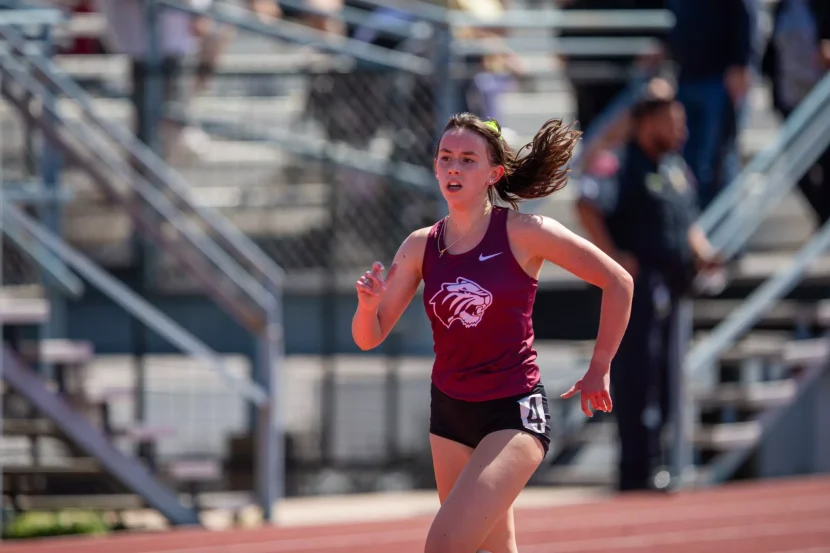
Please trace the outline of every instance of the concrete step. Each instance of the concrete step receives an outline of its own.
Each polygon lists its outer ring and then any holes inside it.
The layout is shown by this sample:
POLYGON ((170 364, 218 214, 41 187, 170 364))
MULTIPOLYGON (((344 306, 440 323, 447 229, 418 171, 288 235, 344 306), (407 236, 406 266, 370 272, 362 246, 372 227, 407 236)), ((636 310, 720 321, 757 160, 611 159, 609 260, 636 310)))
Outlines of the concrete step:
POLYGON ((73 366, 82 365, 90 361, 94 355, 92 344, 86 341, 77 341, 62 339, 47 339, 34 342, 24 342, 21 346, 21 355, 24 361, 31 363, 41 362, 51 365, 73 366))
POLYGON ((0 295, 0 324, 5 326, 22 325, 39 325, 46 322, 50 315, 49 302, 42 298, 19 298, 0 295))
POLYGON ((694 445, 701 450, 709 452, 723 452, 742 447, 746 447, 756 443, 761 435, 761 427, 759 422, 755 421, 714 424, 701 426, 695 429, 693 441, 694 445))
MULTIPOLYGON (((776 303, 774 307, 767 311, 757 323, 756 328, 775 329, 794 329, 798 324, 810 326, 817 325, 821 327, 826 326, 830 321, 826 319, 826 314, 830 308, 830 301, 809 301, 803 302, 792 300, 783 300, 776 303)), ((697 328, 711 328, 725 319, 739 307, 743 304, 743 300, 734 299, 697 299, 694 303, 694 320, 697 328)))
POLYGON ((72 458, 70 459, 56 459, 49 463, 40 465, 24 464, 3 464, 3 471, 4 476, 30 476, 53 477, 84 476, 103 474, 103 470, 95 459, 87 458, 72 458))
MULTIPOLYGON (((699 424, 694 428, 692 441, 695 447, 705 451, 714 451, 721 452, 737 447, 744 446, 757 440, 760 434, 760 425, 755 421, 714 424, 699 424)), ((578 439, 589 447, 597 443, 615 444, 618 436, 616 422, 610 420, 609 422, 586 424, 578 439)), ((573 465, 580 465, 577 460, 573 465)))
POLYGON ((761 411, 766 409, 784 406, 794 398, 796 389, 796 382, 791 379, 777 381, 759 382, 747 385, 739 384, 721 384, 715 390, 697 393, 695 398, 700 409, 711 409, 727 407, 749 411, 761 411))
MULTIPOLYGON (((53 422, 47 419, 13 419, 7 418, 2 421, 2 435, 7 436, 41 436, 62 437, 63 435, 53 422)), ((112 429, 109 435, 115 439, 128 439, 134 443, 152 441, 156 439, 173 437, 176 431, 169 427, 134 424, 112 429)))
MULTIPOLYGON (((778 271, 791 264, 794 252, 758 252, 745 255, 738 260, 730 279, 732 285, 758 285, 778 271)), ((817 259, 806 272, 802 284, 818 285, 822 286, 830 282, 830 255, 826 254, 817 259)))

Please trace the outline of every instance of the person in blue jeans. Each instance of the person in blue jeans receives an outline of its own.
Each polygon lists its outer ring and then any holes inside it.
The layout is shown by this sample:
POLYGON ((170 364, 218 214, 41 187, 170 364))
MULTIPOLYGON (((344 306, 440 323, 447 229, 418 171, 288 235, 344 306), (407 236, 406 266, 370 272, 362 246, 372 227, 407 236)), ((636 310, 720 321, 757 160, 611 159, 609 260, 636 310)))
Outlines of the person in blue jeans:
POLYGON ((698 203, 701 210, 705 209, 723 188, 737 175, 739 166, 737 141, 741 118, 751 78, 751 67, 755 62, 755 53, 757 0, 669 0, 666 5, 675 15, 675 25, 667 40, 668 53, 677 66, 677 98, 685 108, 688 124, 688 140, 683 151, 683 156, 698 182, 698 203))
MULTIPOLYGON (((771 34, 762 61, 762 74, 770 79, 773 107, 784 118, 788 118, 830 70, 830 3, 826 0, 780 0, 773 10, 771 34)), ((820 227, 830 221, 830 147, 819 156, 814 165, 798 180, 798 186, 814 213, 816 223, 820 227)))

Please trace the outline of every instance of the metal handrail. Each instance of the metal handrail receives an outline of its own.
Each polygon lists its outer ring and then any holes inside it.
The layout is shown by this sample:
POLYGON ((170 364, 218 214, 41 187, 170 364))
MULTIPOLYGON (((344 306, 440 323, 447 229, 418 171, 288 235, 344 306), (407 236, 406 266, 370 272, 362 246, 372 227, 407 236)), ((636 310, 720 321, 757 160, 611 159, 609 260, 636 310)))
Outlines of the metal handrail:
POLYGON ((790 264, 780 267, 777 272, 759 287, 710 333, 707 339, 695 345, 687 356, 685 373, 687 378, 694 376, 712 363, 744 333, 750 329, 776 301, 792 290, 817 258, 830 248, 830 223, 825 223, 818 233, 805 245, 795 255, 790 264))
POLYGON ((312 46, 336 54, 343 54, 387 68, 428 76, 432 71, 432 62, 425 58, 412 54, 388 49, 350 38, 335 36, 327 32, 315 30, 303 25, 278 19, 273 19, 267 23, 245 8, 218 2, 212 2, 209 8, 203 9, 190 6, 176 0, 154 0, 161 8, 177 10, 196 15, 209 17, 217 21, 266 36, 312 46))
POLYGON ((816 113, 830 97, 830 72, 812 90, 787 119, 775 139, 746 165, 736 179, 727 185, 701 215, 697 222, 705 233, 710 234, 714 229, 724 218, 729 216, 732 210, 740 201, 745 189, 749 184, 754 175, 761 174, 767 172, 785 149, 796 139, 806 125, 814 118, 816 113))
POLYGON ((811 119, 789 148, 789 153, 782 153, 779 159, 767 174, 757 175, 752 184, 751 190, 743 203, 736 207, 730 217, 717 229, 713 232, 710 241, 726 258, 731 258, 741 249, 771 210, 795 187, 797 182, 809 169, 830 144, 830 96, 823 110, 811 119))
POLYGON ((18 26, 22 25, 41 26, 45 25, 50 26, 65 22, 67 19, 66 15, 60 10, 53 8, 32 8, 28 9, 24 8, 10 10, 0 10, 0 27, 9 26, 13 25, 18 26))
MULTIPOLYGON (((3 91, 20 113, 42 131, 46 139, 72 157, 114 198, 118 199, 134 221, 162 246, 172 245, 182 262, 226 311, 235 316, 256 339, 258 351, 255 385, 246 379, 237 384, 241 392, 257 406, 255 481, 264 519, 273 521, 275 501, 284 493, 283 422, 277 403, 279 368, 284 354, 282 308, 282 274, 278 267, 224 219, 192 202, 183 181, 167 178, 172 172, 150 151, 128 134, 98 118, 85 94, 73 83, 61 75, 40 52, 31 48, 22 37, 9 28, 0 28, 1 36, 14 39, 17 56, 7 55, 6 41, 0 63, 1 74, 13 76, 3 91), (182 203, 201 218, 203 223, 221 237, 225 246, 235 250, 234 255, 248 263, 257 275, 256 279, 177 208, 182 203), (68 122, 57 112, 55 89, 64 92, 93 124, 84 121, 68 122), (120 178, 149 205, 155 207, 159 217, 152 217, 136 203, 124 198, 110 180, 113 175, 120 178), (165 235, 158 222, 166 219, 191 248, 178 248, 165 235), (225 277, 254 301, 247 302, 231 291, 221 277, 225 277), (127 165, 117 151, 119 146, 137 163, 138 169, 127 165), (30 98, 40 98, 40 111, 28 109, 30 98), (156 177, 158 188, 152 185, 140 174, 145 171, 156 177), (208 262, 223 272, 218 279, 208 262), (93 134, 94 127, 104 130, 104 137, 93 134), (168 194, 172 191, 179 199, 171 201, 168 194), (254 307, 259 313, 249 312, 254 307)), ((147 312, 136 311, 132 314, 193 355, 209 360, 210 351, 163 321, 149 321, 147 312)), ((117 301, 129 296, 116 280, 107 293, 117 301)), ((103 273, 91 262, 78 270, 99 280, 103 273)), ((222 368, 213 362, 210 367, 222 373, 222 368)))
MULTIPOLYGON (((16 244, 20 250, 47 273, 62 293, 73 298, 78 298, 84 294, 84 285, 81 279, 70 270, 62 260, 43 247, 40 243, 27 240, 26 234, 14 220, 0 219, 0 231, 16 244)), ((0 193, 0 203, 11 205, 0 193)))
POLYGON ((506 9, 495 19, 463 10, 451 9, 419 0, 363 0, 364 4, 379 8, 390 8, 411 13, 416 18, 433 23, 458 27, 493 28, 541 28, 582 29, 586 28, 621 29, 634 27, 646 30, 665 30, 673 26, 675 19, 672 11, 663 9, 649 10, 636 10, 634 14, 626 10, 567 10, 556 8, 534 10, 524 9, 506 9))
POLYGON ((193 198, 188 185, 180 175, 174 171, 153 151, 124 128, 107 121, 96 113, 88 96, 85 91, 39 51, 32 52, 33 48, 28 46, 19 34, 8 29, 0 28, 0 35, 39 72, 39 76, 82 108, 84 115, 94 124, 108 134, 112 141, 125 149, 128 153, 140 166, 148 177, 155 179, 176 195, 178 200, 199 216, 222 241, 226 247, 234 250, 236 258, 242 260, 262 278, 266 279, 272 286, 280 286, 285 277, 284 271, 269 257, 256 247, 250 239, 231 224, 214 208, 197 204, 193 198))
MULTIPOLYGON (((311 6, 302 0, 280 0, 281 6, 290 8, 293 10, 313 15, 323 16, 360 27, 370 28, 400 38, 426 38, 425 32, 431 28, 428 26, 424 27, 423 22, 413 21, 400 22, 399 24, 389 24, 374 17, 363 10, 347 6, 335 11, 329 11, 311 6)), ((401 13, 409 13, 404 11, 401 13)))
POLYGON ((226 368, 218 354, 185 329, 127 287, 98 267, 90 260, 69 246, 59 238, 11 204, 4 203, 0 208, 6 221, 10 221, 51 252, 73 268, 111 299, 155 331, 170 340, 172 344, 203 362, 214 370, 244 397, 258 405, 266 404, 270 399, 264 389, 244 376, 236 376, 226 368))
POLYGON ((562 56, 575 59, 583 56, 628 57, 645 55, 655 50, 660 44, 658 40, 646 37, 562 37, 551 38, 549 43, 540 42, 538 38, 517 38, 507 39, 499 37, 458 39, 453 40, 453 52, 460 55, 469 55, 504 54, 520 51, 527 54, 536 53, 549 53, 553 51, 562 56))
MULTIPOLYGON (((91 127, 82 121, 67 122, 56 109, 53 102, 43 102, 43 108, 54 118, 73 130, 76 135, 83 138, 85 144, 95 146, 89 150, 106 167, 123 178, 144 200, 161 214, 208 259, 223 271, 239 289, 243 290, 260 307, 265 304, 268 293, 263 286, 242 269, 223 251, 214 243, 199 233, 193 223, 180 216, 172 203, 162 191, 152 186, 122 159, 105 153, 107 149, 107 143, 92 133, 91 127)), ((43 98, 48 98, 52 95, 26 71, 20 63, 9 57, 3 57, 0 63, 3 71, 9 74, 17 85, 24 86, 30 94, 43 98)))
POLYGON ((772 431, 795 410, 802 407, 803 397, 820 382, 820 380, 830 368, 826 352, 830 347, 830 338, 820 338, 825 344, 825 353, 807 363, 806 369, 795 384, 795 389, 790 403, 778 409, 771 410, 761 414, 757 421, 759 431, 756 438, 747 444, 719 455, 707 468, 702 476, 695 479, 697 486, 714 485, 720 483, 731 477, 755 450, 762 439, 772 431))
MULTIPOLYGON (((672 472, 679 488, 694 484, 698 479, 690 478, 690 471, 694 466, 691 444, 694 410, 692 406, 694 401, 689 394, 687 383, 694 380, 696 376, 717 361, 724 352, 757 323, 776 302, 795 287, 815 260, 830 248, 830 223, 826 223, 817 234, 796 254, 791 263, 782 267, 759 287, 720 323, 713 330, 705 340, 696 344, 686 355, 681 365, 681 373, 672 384, 674 435, 671 448, 672 472)), ((690 329, 692 324, 690 315, 684 324, 690 329)), ((770 429, 768 425, 761 428, 762 435, 770 429)), ((722 473, 734 464, 720 468, 722 473)), ((684 310, 690 302, 684 301, 684 310)))
POLYGON ((387 156, 362 150, 345 144, 333 145, 325 140, 279 128, 275 128, 260 132, 238 127, 231 123, 206 117, 199 119, 199 123, 213 134, 227 139, 236 140, 254 141, 258 143, 275 145, 287 152, 310 159, 336 164, 341 167, 355 169, 378 176, 387 176, 392 168, 398 182, 419 190, 436 195, 441 193, 434 185, 434 176, 429 170, 421 166, 406 162, 392 160, 387 156))
MULTIPOLYGON (((161 244, 169 243, 157 221, 148 219, 145 211, 140 209, 138 203, 132 202, 130 198, 121 197, 118 190, 113 186, 111 168, 94 156, 98 152, 82 150, 86 142, 75 135, 70 140, 54 126, 58 118, 52 117, 53 109, 44 110, 48 117, 44 118, 29 111, 26 102, 8 91, 6 97, 16 107, 58 147, 67 155, 83 166, 88 174, 93 177, 109 196, 118 200, 139 226, 154 239, 161 244)), ((203 257, 193 257, 194 251, 185 249, 181 254, 180 258, 196 279, 207 287, 210 294, 246 328, 253 329, 261 327, 263 323, 263 317, 258 306, 239 301, 239 297, 226 289, 223 282, 218 282, 211 275, 210 267, 205 264, 203 257), (252 306, 258 312, 251 312, 252 306)), ((8 59, 0 60, 0 71, 3 75, 12 74, 8 70, 8 59)), ((198 254, 204 255, 197 247, 198 254)), ((69 129, 76 128, 69 125, 69 129)))
POLYGON ((450 10, 447 15, 450 24, 457 27, 496 28, 511 28, 515 29, 538 28, 573 29, 622 29, 635 28, 645 30, 668 30, 676 23, 674 16, 670 10, 566 10, 556 8, 543 10, 522 10, 516 9, 506 10, 495 20, 474 13, 458 10, 450 10))
MULTIPOLYGON (((773 144, 755 157, 741 174, 716 201, 715 207, 709 209, 699 221, 710 234, 719 218, 727 218, 747 192, 765 204, 763 209, 757 205, 745 211, 749 216, 740 218, 739 223, 731 225, 728 218, 715 237, 722 252, 731 255, 738 251, 750 237, 753 225, 757 228, 764 216, 785 197, 794 184, 820 155, 830 141, 830 76, 827 75, 791 116, 773 144), (772 194, 767 191, 770 186, 777 187, 772 194)), ((674 409, 675 433, 672 449, 672 470, 682 486, 691 483, 684 479, 688 469, 694 465, 689 444, 692 423, 690 407, 693 401, 685 390, 686 382, 691 381, 718 360, 720 356, 754 325, 774 304, 795 287, 815 260, 830 248, 830 223, 828 223, 804 246, 799 250, 789 264, 781 267, 734 310, 703 341, 698 343, 685 355, 682 365, 682 377, 673 384, 676 401, 674 409)), ((691 327, 691 319, 686 323, 691 327)))
POLYGON ((419 0, 365 0, 361 3, 376 8, 390 8, 409 13, 420 20, 441 25, 446 25, 449 10, 447 8, 419 0))

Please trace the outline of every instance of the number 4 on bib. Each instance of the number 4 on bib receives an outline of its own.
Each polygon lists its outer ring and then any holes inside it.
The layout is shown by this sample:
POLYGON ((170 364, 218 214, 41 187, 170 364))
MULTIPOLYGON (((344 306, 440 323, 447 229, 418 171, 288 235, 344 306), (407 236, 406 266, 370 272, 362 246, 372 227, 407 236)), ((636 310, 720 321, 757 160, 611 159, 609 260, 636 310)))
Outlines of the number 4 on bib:
POLYGON ((523 426, 529 430, 538 433, 544 433, 546 422, 543 399, 541 394, 534 394, 519 400, 520 410, 523 426))

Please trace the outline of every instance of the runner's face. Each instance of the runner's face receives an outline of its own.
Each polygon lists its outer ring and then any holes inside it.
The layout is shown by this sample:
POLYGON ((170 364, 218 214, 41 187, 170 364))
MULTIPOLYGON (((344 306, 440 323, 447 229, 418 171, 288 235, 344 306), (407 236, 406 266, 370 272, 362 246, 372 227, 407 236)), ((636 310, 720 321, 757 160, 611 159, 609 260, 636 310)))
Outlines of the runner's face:
POLYGON ((498 167, 492 167, 486 139, 474 131, 466 129, 453 129, 445 133, 441 139, 437 156, 434 163, 435 170, 442 194, 448 203, 454 206, 481 204, 487 194, 487 189, 496 182, 501 173, 498 167))

